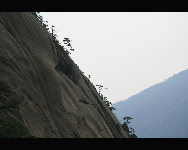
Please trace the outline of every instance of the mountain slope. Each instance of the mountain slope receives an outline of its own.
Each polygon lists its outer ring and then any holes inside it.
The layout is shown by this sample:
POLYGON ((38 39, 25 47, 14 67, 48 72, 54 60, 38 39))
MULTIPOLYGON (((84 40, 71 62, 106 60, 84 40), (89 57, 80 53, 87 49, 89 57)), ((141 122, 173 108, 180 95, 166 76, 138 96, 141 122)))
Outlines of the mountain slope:
POLYGON ((0 125, 7 123, 10 121, 15 122, 24 128, 24 136, 28 134, 37 137, 92 137, 128 137, 126 132, 121 128, 118 120, 101 99, 95 88, 74 62, 66 55, 64 51, 56 46, 50 35, 37 19, 30 12, 15 13, 11 12, 7 13, 0 12, 0 80, 2 84, 0 103, 0 125), (14 92, 6 96, 6 90, 3 86, 4 82, 14 92), (14 103, 15 107, 8 105, 9 101, 14 103))
POLYGON ((117 109, 114 112, 120 121, 125 116, 129 116, 133 117, 132 123, 129 125, 135 129, 135 132, 138 137, 153 138, 159 138, 163 137, 165 138, 184 137, 188 137, 188 79, 188 69, 177 74, 165 81, 151 87, 131 97, 124 101, 118 102, 112 105, 117 109))

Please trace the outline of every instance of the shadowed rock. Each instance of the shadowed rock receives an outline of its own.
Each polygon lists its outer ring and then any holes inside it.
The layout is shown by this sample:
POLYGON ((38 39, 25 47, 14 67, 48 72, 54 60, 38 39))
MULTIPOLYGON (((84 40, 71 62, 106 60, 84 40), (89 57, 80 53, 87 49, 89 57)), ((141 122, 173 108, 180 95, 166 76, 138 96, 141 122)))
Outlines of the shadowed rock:
POLYGON ((39 137, 71 137, 94 138, 105 137, 109 138, 118 137, 127 137, 127 134, 121 127, 119 131, 119 123, 117 119, 101 99, 94 86, 83 74, 70 58, 66 57, 55 45, 50 35, 35 17, 30 12, 14 13, 13 12, 5 13, 0 12, 0 80, 13 87, 14 94, 10 98, 17 103, 18 107, 7 109, 0 109, 0 117, 15 121, 25 127, 32 136, 39 137), (67 69, 70 69, 67 74, 67 69))

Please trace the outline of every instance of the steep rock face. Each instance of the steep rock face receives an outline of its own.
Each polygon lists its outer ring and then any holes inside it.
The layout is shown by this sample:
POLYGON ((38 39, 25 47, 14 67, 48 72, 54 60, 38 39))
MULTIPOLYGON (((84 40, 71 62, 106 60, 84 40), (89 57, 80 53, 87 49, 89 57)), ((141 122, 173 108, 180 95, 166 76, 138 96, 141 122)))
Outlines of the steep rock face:
POLYGON ((30 12, 14 13, 11 12, 7 13, 0 13, 0 80, 11 86, 14 92, 11 99, 12 99, 18 104, 18 108, 0 109, 0 118, 7 118, 15 121, 27 129, 30 135, 38 137, 111 137, 128 137, 126 132, 120 127, 120 124, 117 119, 101 99, 93 85, 82 73, 72 60, 68 60, 72 63, 70 74, 62 70, 66 67, 69 69, 69 63, 63 54, 54 44, 50 35, 34 16, 30 12))

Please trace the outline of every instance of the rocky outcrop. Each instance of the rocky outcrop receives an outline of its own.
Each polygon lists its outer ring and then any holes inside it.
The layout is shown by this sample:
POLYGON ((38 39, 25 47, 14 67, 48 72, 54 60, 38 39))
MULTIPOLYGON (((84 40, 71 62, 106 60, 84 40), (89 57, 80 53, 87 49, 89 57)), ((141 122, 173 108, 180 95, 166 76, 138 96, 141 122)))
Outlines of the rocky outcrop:
POLYGON ((29 12, 14 13, 12 12, 6 13, 0 12, 0 80, 10 86, 14 92, 11 96, 11 100, 17 103, 18 108, 0 109, 0 117, 14 121, 25 127, 30 135, 37 137, 48 137, 52 138, 63 137, 99 138, 128 137, 126 132, 121 127, 117 119, 114 115, 104 103, 93 85, 88 79, 80 70, 78 66, 59 49, 54 44, 51 36, 35 17, 29 12))

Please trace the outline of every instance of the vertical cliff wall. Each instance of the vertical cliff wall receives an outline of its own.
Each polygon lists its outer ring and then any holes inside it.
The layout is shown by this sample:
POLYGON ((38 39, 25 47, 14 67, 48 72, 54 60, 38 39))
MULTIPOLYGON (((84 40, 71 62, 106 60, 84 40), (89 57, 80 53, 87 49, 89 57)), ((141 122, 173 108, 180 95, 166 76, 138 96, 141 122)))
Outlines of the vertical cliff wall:
POLYGON ((126 132, 121 127, 117 119, 105 104, 100 97, 92 83, 84 75, 80 70, 78 66, 59 49, 55 45, 50 35, 35 17, 30 12, 14 12, 4 13, 0 12, 0 81, 4 82, 11 88, 13 92, 10 97, 5 100, 15 102, 16 107, 11 107, 9 108, 3 107, 4 103, 1 99, 0 102, 0 118, 6 119, 17 123, 23 127, 30 135, 38 137, 80 137, 84 138, 91 137, 97 137, 101 138, 110 137, 128 137, 126 132))

